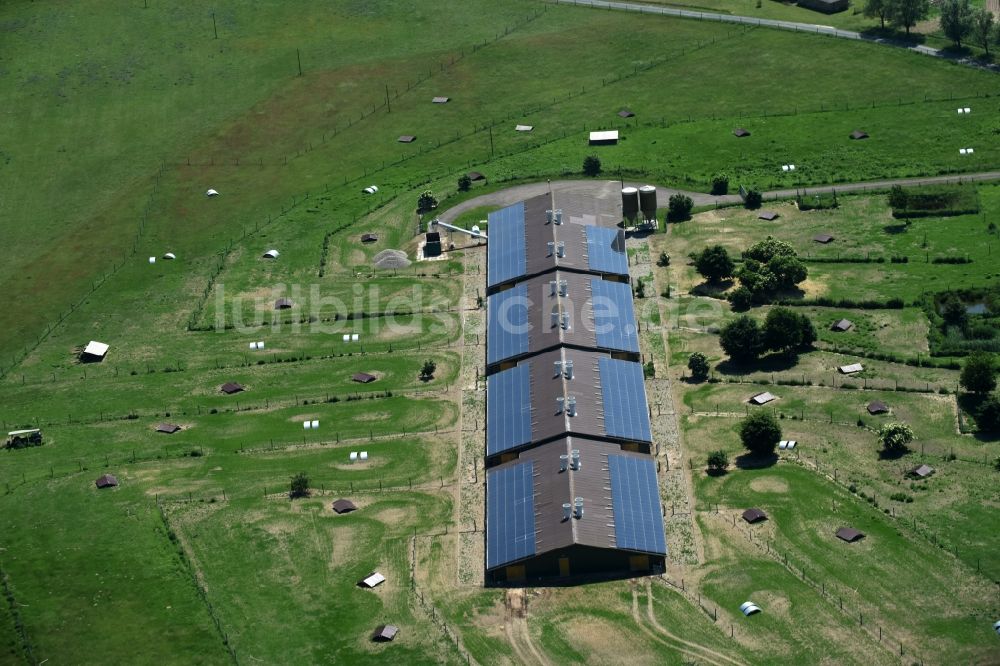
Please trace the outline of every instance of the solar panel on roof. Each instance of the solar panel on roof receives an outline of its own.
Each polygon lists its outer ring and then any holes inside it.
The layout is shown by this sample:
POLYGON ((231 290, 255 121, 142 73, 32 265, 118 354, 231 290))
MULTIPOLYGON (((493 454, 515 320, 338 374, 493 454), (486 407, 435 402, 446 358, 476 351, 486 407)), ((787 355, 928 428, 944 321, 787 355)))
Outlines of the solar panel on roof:
POLYGON ((491 470, 487 476, 487 568, 491 569, 536 554, 535 537, 533 471, 533 461, 508 467, 491 470))
POLYGON ((608 458, 614 516, 616 547, 624 549, 652 553, 667 554, 663 521, 657 484, 655 464, 653 459, 611 454, 608 458))
POLYGON ((628 263, 625 245, 624 232, 616 228, 609 228, 594 226, 586 226, 587 249, 590 270, 605 273, 610 273, 624 275, 628 275, 628 263))
POLYGON ((529 307, 527 284, 522 283, 513 288, 488 297, 487 303, 488 315, 487 340, 487 363, 492 364, 527 353, 529 347, 528 326, 529 307))
POLYGON ((606 349, 639 352, 639 345, 637 335, 631 288, 628 284, 602 280, 594 277, 591 281, 592 293, 592 305, 594 313, 595 332, 598 346, 606 349))
POLYGON ((524 363, 519 366, 489 376, 487 386, 487 455, 492 455, 524 445, 531 441, 530 363, 524 363))
POLYGON ((638 441, 651 441, 651 433, 641 365, 634 362, 602 357, 598 359, 605 431, 609 436, 638 441))
POLYGON ((522 201, 488 215, 489 231, 489 242, 487 246, 488 260, 488 286, 493 286, 526 274, 525 207, 522 201))

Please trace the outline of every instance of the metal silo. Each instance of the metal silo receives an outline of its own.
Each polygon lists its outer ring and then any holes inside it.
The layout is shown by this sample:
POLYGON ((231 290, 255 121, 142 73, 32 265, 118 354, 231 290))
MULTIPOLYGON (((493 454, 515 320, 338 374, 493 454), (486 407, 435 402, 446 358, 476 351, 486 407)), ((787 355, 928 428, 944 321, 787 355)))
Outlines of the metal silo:
POLYGON ((656 188, 650 185, 646 185, 639 188, 639 204, 644 220, 656 220, 657 204, 656 188))
POLYGON ((622 196, 622 214, 624 219, 634 222, 638 216, 639 210, 639 193, 636 187, 626 187, 621 190, 622 196))

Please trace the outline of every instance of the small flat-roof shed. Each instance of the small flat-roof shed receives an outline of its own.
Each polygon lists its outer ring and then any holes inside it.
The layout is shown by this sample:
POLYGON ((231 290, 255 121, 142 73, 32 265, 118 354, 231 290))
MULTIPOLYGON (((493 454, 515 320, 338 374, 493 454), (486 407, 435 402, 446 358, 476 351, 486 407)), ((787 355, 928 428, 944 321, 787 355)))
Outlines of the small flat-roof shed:
POLYGON ((104 359, 109 349, 109 345, 107 344, 96 341, 90 341, 84 349, 80 357, 83 362, 98 362, 104 359))
POLYGON ((379 642, 385 642, 392 641, 398 632, 398 628, 393 625, 381 625, 376 628, 371 637, 372 641, 379 642))
POLYGON ((270 249, 263 253, 262 257, 268 259, 276 259, 281 253, 276 249, 270 249))
POLYGON ((156 426, 156 432, 168 434, 172 434, 182 429, 181 426, 174 424, 162 423, 156 426))
POLYGON ((850 135, 850 139, 855 140, 860 140, 869 138, 869 133, 859 130, 854 130, 850 135))
POLYGON ((836 535, 839 538, 849 543, 857 541, 865 537, 864 533, 856 529, 848 527, 842 527, 837 530, 836 535))
POLYGON ((845 332, 852 328, 853 324, 850 320, 845 319, 841 319, 831 325, 830 330, 838 332, 845 332))
POLYGON ((221 391, 226 394, 229 395, 244 391, 244 387, 240 384, 235 382, 227 382, 220 387, 221 391))
POLYGON ((466 174, 472 182, 486 180, 486 176, 479 172, 475 171, 471 171, 466 174))
POLYGON ((95 481, 95 486, 99 489, 118 486, 118 482, 115 476, 108 474, 104 474, 95 481))
POLYGON ((378 241, 378 235, 371 233, 366 233, 361 235, 361 243, 370 243, 378 241))
POLYGON ((843 374, 852 374, 864 371, 863 365, 859 363, 852 364, 841 366, 837 369, 843 374))
POLYGON ((386 580, 384 576, 378 572, 374 572, 357 584, 360 586, 366 588, 373 588, 381 584, 386 580))
POLYGON ((432 103, 439 104, 443 104, 449 102, 450 98, 446 96, 436 96, 432 98, 432 103))
POLYGON ((758 219, 769 221, 773 221, 780 216, 777 212, 769 210, 761 210, 758 215, 758 219))
POLYGON ((397 140, 398 142, 403 143, 411 143, 415 141, 416 137, 415 135, 400 135, 397 140))
POLYGON ((751 135, 749 131, 744 128, 735 128, 732 132, 734 136, 742 138, 743 137, 747 137, 751 135))
POLYGON ((818 234, 813 237, 814 242, 817 242, 823 244, 828 244, 834 240, 834 236, 824 233, 822 234, 818 234))
POLYGON ((888 405, 884 402, 880 400, 875 400, 868 404, 866 408, 869 414, 874 415, 883 414, 888 413, 889 409, 888 405))
POLYGON ((630 118, 635 116, 635 113, 628 109, 623 108, 623 109, 619 111, 617 115, 622 118, 630 118))
POLYGON ((338 514, 348 513, 357 510, 357 506, 351 501, 347 499, 339 499, 332 503, 333 510, 338 514))
POLYGON ((766 513, 757 508, 751 508, 744 511, 742 515, 743 520, 751 524, 759 522, 767 519, 766 513))
POLYGON ((849 6, 849 0, 798 0, 798 6, 802 7, 826 14, 831 14, 846 10, 849 6))
POLYGON ((761 405, 766 404, 776 399, 776 396, 775 396, 769 392, 765 392, 752 396, 749 401, 754 404, 761 405))
POLYGON ((352 381, 365 384, 373 382, 378 378, 370 373, 359 372, 352 375, 352 381))
POLYGON ((284 297, 276 300, 274 304, 274 309, 276 310, 291 309, 294 304, 292 300, 284 297))
POLYGON ((594 131, 589 133, 589 145, 608 145, 617 144, 619 137, 619 132, 616 130, 609 130, 605 131, 594 131))
POLYGON ((515 126, 515 131, 522 132, 530 132, 534 129, 532 125, 523 125, 519 124, 515 126))
POLYGON ((910 475, 915 477, 922 478, 926 478, 932 475, 935 471, 935 469, 925 464, 923 464, 910 471, 910 475))

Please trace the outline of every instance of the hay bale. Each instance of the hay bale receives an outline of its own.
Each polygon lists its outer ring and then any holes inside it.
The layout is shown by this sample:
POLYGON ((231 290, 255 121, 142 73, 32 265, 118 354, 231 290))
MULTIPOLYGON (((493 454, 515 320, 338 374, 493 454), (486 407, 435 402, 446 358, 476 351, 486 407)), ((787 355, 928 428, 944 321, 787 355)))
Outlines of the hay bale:
POLYGON ((388 249, 380 252, 374 257, 373 262, 375 268, 384 269, 396 269, 408 267, 411 263, 405 252, 398 250, 388 249))

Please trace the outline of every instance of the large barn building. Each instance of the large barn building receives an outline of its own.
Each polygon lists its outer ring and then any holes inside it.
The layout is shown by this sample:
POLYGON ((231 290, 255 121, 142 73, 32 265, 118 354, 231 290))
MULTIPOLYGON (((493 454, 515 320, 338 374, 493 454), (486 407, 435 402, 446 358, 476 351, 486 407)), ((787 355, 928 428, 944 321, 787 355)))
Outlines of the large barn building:
POLYGON ((540 579, 575 581, 585 577, 629 576, 663 571, 666 555, 662 506, 644 383, 623 232, 596 200, 546 194, 490 214, 488 252, 486 562, 487 581, 492 584, 519 584, 540 579))

